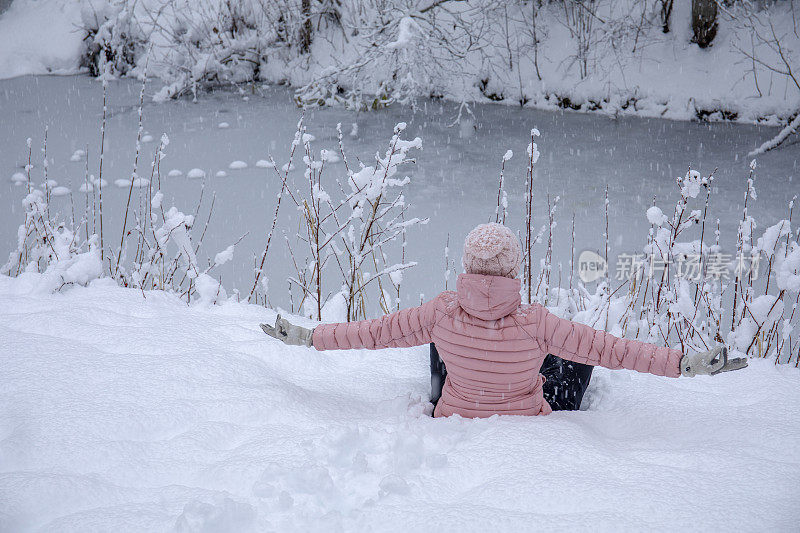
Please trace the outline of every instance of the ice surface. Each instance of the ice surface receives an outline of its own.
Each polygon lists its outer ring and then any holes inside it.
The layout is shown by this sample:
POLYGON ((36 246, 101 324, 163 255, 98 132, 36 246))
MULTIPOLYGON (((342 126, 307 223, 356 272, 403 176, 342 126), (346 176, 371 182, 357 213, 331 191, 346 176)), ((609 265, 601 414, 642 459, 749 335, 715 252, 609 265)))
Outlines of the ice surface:
MULTIPOLYGON (((4 376, 0 394, 0 521, 1 531, 168 531, 313 531, 584 530, 793 530, 800 519, 795 497, 800 477, 799 447, 800 371, 755 359, 746 370, 712 377, 669 379, 631 372, 596 369, 582 411, 539 417, 497 417, 481 420, 429 418, 427 347, 378 351, 321 352, 281 344, 260 332, 258 322, 274 322, 275 313, 260 307, 232 304, 188 307, 174 296, 121 289, 103 280, 59 294, 32 293, 40 276, 25 274, 18 279, 0 278, 0 364, 4 376)), ((216 296, 215 279, 200 280, 209 298, 216 296)))
MULTIPOLYGON (((404 271, 401 306, 417 304, 419 293, 434 295, 445 287, 443 248, 450 235, 450 256, 460 272, 461 244, 469 229, 494 217, 500 164, 508 149, 516 155, 505 163, 505 188, 508 193, 509 225, 520 230, 524 219, 524 182, 533 127, 542 134, 535 139, 539 153, 534 182, 534 228, 540 228, 547 218, 546 193, 561 197, 554 238, 553 261, 568 266, 571 236, 571 213, 575 212, 576 252, 603 249, 603 191, 608 182, 610 255, 640 252, 646 242, 649 225, 644 215, 656 195, 657 206, 671 216, 679 190, 674 178, 685 175, 689 164, 704 176, 717 169, 708 221, 721 220, 721 252, 733 253, 750 160, 744 155, 777 133, 779 128, 736 124, 705 124, 652 119, 618 118, 563 112, 549 112, 496 105, 475 105, 473 136, 461 139, 458 126, 449 127, 458 113, 458 104, 421 100, 416 115, 402 105, 357 116, 340 108, 307 110, 304 119, 309 133, 316 136, 311 148, 338 154, 335 124, 342 123, 349 167, 358 172, 360 162, 373 166, 375 152, 385 153, 395 123, 407 122, 406 138, 422 137, 423 149, 414 155, 416 163, 402 167, 396 177, 411 176, 413 185, 404 192, 409 217, 431 217, 423 230, 409 229, 405 258, 421 265, 404 271), (358 139, 347 136, 357 130, 358 139)), ((236 172, 236 180, 187 179, 226 169, 232 160, 254 161, 276 159, 279 171, 288 161, 290 144, 301 112, 292 101, 293 91, 284 87, 265 88, 245 102, 234 90, 206 94, 195 103, 188 99, 144 107, 144 128, 156 137, 166 131, 171 141, 161 165, 162 173, 181 168, 185 174, 161 180, 166 205, 176 204, 185 212, 194 212, 204 185, 204 202, 198 216, 205 221, 212 196, 216 194, 214 212, 199 255, 202 265, 247 232, 233 260, 216 269, 227 289, 249 290, 253 282, 252 257, 261 255, 281 182, 275 171, 255 164, 236 172), (216 127, 223 120, 237 126, 225 130, 216 127)), ((102 105, 102 85, 85 77, 23 77, 0 81, 0 124, 0 144, 4 149, 0 167, 0 229, 0 251, 14 249, 22 213, 21 201, 25 187, 15 187, 8 177, 23 172, 27 159, 26 137, 33 138, 33 185, 41 185, 40 148, 45 125, 49 125, 48 151, 51 177, 85 187, 85 165, 68 162, 72 153, 89 147, 89 173, 98 176, 98 144, 102 105)), ((757 157, 756 180, 758 198, 747 203, 760 225, 753 237, 787 217, 787 203, 798 191, 798 149, 790 145, 757 157)), ((106 179, 131 175, 137 130, 138 81, 109 81, 109 113, 103 174, 106 179)), ((289 306, 284 280, 295 271, 282 239, 274 239, 268 258, 272 305, 289 306)), ((112 186, 103 190, 105 236, 118 239, 128 191, 112 186)), ((297 233, 297 212, 283 205, 277 235, 297 233)), ((287 179, 292 188, 308 187, 299 150, 287 179)), ((323 177, 326 189, 336 190, 334 179, 344 179, 345 167, 327 160, 323 177)), ((155 143, 142 145, 138 174, 149 178, 155 143)), ((69 198, 54 198, 55 209, 69 213, 69 198)), ((534 248, 534 264, 544 255, 545 246, 534 248)), ((76 202, 76 218, 81 218, 83 201, 76 202)))

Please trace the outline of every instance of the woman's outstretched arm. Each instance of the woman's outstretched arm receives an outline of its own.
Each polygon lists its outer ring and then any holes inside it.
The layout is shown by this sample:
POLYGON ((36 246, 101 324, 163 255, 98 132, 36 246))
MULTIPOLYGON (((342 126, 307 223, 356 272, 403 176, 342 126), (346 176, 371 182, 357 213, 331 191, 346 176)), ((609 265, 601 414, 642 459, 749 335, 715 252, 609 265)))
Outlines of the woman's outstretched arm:
POLYGON ((603 331, 594 329, 589 326, 558 317, 542 306, 538 306, 539 319, 537 326, 537 335, 546 351, 564 359, 576 362, 613 369, 626 369, 668 377, 680 377, 681 373, 680 365, 683 354, 678 350, 638 341, 620 338, 603 331))
POLYGON ((345 323, 321 324, 314 329, 312 338, 313 346, 318 350, 353 349, 363 348, 374 349, 397 347, 408 347, 431 343, 431 331, 435 318, 435 300, 417 307, 405 309, 371 320, 365 320, 345 323))

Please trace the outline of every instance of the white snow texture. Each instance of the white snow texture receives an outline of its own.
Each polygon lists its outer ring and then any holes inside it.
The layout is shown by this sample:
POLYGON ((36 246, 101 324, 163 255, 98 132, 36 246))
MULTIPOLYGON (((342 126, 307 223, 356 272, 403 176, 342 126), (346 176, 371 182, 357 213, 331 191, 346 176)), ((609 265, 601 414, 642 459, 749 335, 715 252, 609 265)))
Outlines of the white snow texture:
MULTIPOLYGON (((796 530, 798 522, 800 375, 796 368, 755 359, 746 370, 713 377, 671 379, 597 368, 582 411, 539 417, 497 417, 479 420, 429 417, 427 347, 378 351, 321 352, 281 344, 260 332, 258 322, 273 322, 276 314, 261 307, 234 303, 188 306, 169 294, 119 288, 106 278, 55 295, 35 289, 43 282, 39 274, 24 273, 18 278, 0 277, 0 364, 0 531, 290 531, 769 530, 796 530)), ((222 297, 208 278, 208 295, 222 297)))

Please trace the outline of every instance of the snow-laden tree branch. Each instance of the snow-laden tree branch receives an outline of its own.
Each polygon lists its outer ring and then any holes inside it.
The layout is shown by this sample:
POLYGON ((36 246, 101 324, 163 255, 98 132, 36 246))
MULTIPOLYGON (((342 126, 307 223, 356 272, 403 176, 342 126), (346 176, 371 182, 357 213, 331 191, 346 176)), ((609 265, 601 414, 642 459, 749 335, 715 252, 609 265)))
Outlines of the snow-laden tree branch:
POLYGON ((764 153, 778 147, 800 128, 800 109, 794 119, 773 138, 765 142, 760 146, 754 150, 748 153, 748 157, 753 157, 764 153))

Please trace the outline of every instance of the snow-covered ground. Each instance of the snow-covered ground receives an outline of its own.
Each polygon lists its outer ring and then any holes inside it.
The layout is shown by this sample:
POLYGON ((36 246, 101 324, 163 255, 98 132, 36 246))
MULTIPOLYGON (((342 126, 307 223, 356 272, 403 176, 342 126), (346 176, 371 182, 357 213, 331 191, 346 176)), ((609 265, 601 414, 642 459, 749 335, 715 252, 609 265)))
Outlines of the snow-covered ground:
POLYGON ((73 73, 78 69, 79 57, 83 46, 81 30, 80 0, 41 0, 25 1, 12 1, 7 11, 0 13, 0 78, 5 78, 29 74, 73 73))
POLYGON ((800 371, 757 359, 745 370, 715 377, 669 379, 623 371, 596 370, 583 411, 531 418, 437 419, 429 418, 427 348, 319 353, 312 349, 285 347, 261 333, 257 323, 274 319, 274 311, 235 303, 213 307, 187 306, 171 295, 122 289, 105 280, 57 294, 40 294, 38 275, 0 279, 0 531, 355 531, 684 530, 791 531, 800 520, 796 499, 800 478, 800 371))

